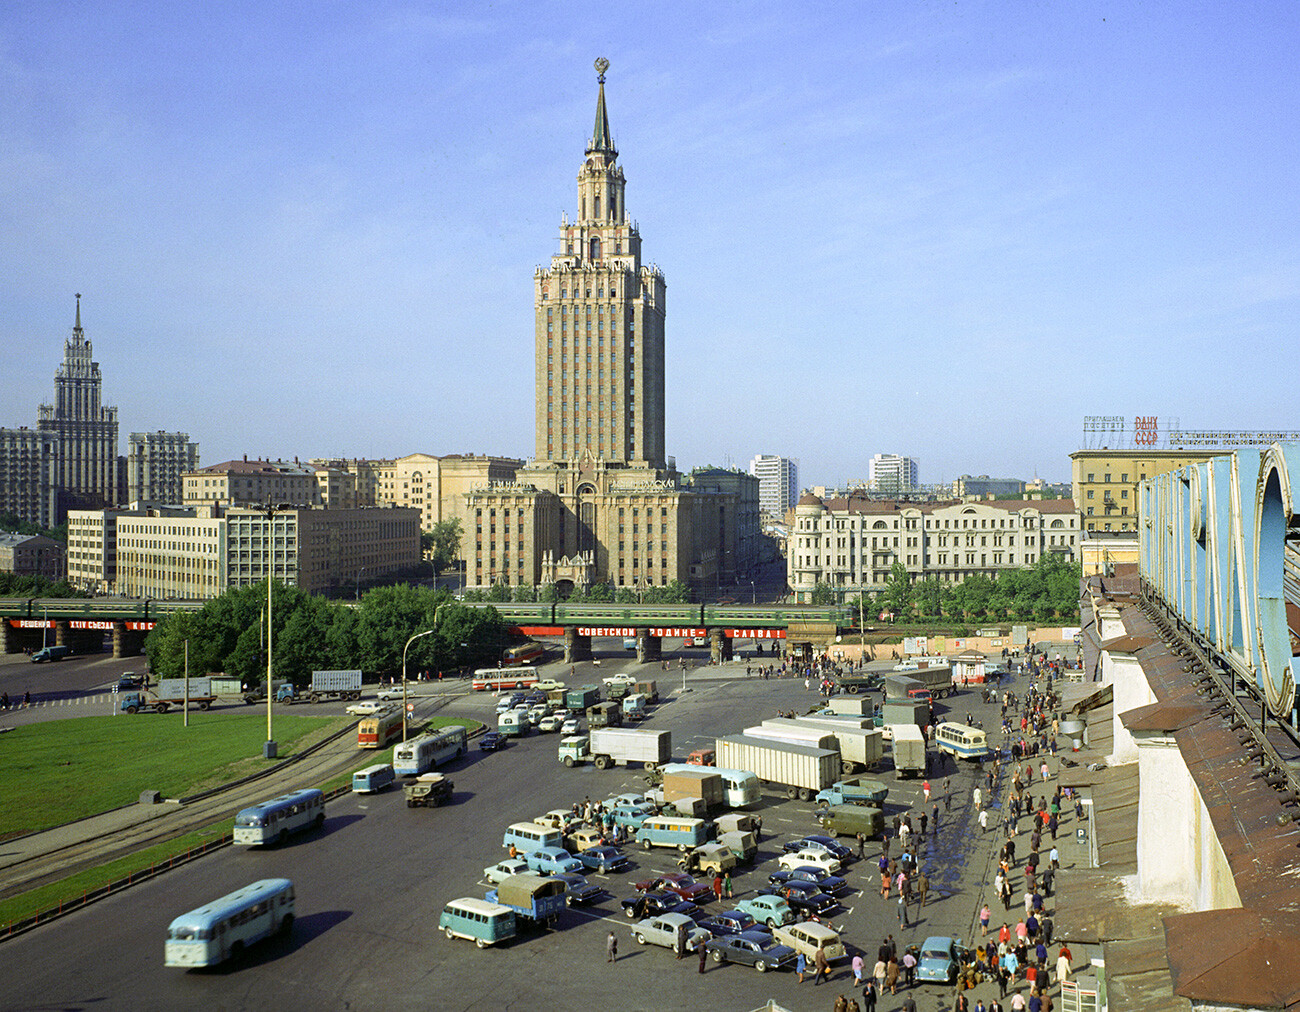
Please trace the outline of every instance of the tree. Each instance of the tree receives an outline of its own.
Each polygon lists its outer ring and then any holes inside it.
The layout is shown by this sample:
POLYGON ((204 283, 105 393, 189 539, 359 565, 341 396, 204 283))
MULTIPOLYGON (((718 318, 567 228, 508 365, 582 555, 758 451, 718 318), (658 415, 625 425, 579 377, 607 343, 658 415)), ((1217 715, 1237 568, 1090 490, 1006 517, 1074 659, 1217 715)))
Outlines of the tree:
POLYGON ((941 581, 936 577, 930 576, 914 585, 913 594, 917 606, 922 616, 933 618, 941 617, 944 587, 941 581))
POLYGON ((827 583, 821 582, 817 582, 814 587, 811 594, 811 604, 816 605, 827 605, 835 603, 838 598, 838 594, 834 587, 827 583))
POLYGON ((892 566, 890 579, 883 593, 885 605, 899 617, 903 617, 910 611, 912 596, 912 587, 909 573, 901 562, 895 561, 892 566))
POLYGON ((436 523, 430 531, 422 534, 422 548, 431 553, 431 561, 436 574, 449 566, 458 557, 463 533, 460 517, 436 523))

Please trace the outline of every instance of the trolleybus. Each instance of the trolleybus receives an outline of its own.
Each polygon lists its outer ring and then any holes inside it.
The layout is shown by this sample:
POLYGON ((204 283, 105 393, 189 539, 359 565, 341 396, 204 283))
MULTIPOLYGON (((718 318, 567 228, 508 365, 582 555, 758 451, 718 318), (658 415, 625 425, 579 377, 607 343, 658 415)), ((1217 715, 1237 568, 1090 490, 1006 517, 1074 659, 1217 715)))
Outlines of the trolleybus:
POLYGON ((393 769, 398 776, 415 777, 427 772, 443 761, 464 754, 466 750, 466 728, 461 725, 452 725, 399 744, 394 748, 393 769))
POLYGON ((310 827, 323 825, 325 817, 325 801, 323 792, 318 789, 306 789, 292 792, 241 810, 236 816, 233 833, 233 843, 237 845, 257 845, 285 842, 290 834, 310 827))
POLYGON ((392 709, 374 714, 361 720, 358 726, 358 748, 384 748, 402 735, 403 715, 399 709, 392 709))
POLYGON ((282 877, 257 881, 174 919, 169 926, 165 943, 165 966, 187 968, 209 966, 239 955, 245 947, 278 932, 288 935, 294 922, 295 896, 293 882, 282 877))

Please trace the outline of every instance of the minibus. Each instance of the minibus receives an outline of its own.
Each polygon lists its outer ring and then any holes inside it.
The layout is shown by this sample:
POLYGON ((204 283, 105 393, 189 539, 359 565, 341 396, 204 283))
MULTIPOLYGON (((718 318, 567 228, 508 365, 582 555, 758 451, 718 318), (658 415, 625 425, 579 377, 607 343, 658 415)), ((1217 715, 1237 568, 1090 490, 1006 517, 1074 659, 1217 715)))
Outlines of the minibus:
POLYGON ((514 937, 517 933, 516 912, 505 905, 468 897, 453 900, 446 904, 440 916, 439 927, 449 939, 458 938, 473 941, 480 949, 514 937))
POLYGON ((352 783, 352 789, 354 793, 371 793, 383 790, 394 781, 395 776, 393 767, 389 764, 377 764, 354 773, 352 783))

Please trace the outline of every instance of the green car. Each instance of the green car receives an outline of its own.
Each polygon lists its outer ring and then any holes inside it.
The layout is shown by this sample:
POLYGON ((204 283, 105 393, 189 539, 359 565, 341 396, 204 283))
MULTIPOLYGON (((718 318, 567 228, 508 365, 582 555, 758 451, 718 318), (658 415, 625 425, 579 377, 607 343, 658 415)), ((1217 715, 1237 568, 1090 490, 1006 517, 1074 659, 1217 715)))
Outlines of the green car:
POLYGON ((795 915, 788 903, 781 897, 772 895, 759 895, 740 901, 736 904, 736 909, 748 914, 758 922, 773 928, 795 921, 795 915))

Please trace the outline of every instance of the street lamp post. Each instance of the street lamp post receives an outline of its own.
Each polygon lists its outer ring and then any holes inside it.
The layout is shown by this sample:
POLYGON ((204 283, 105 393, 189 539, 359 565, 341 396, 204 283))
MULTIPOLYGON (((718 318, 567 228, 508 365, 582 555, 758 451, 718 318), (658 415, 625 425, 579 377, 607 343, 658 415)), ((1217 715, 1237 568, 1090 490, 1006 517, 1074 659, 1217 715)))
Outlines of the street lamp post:
POLYGON ((361 577, 367 567, 362 566, 358 571, 356 582, 356 590, 355 599, 359 602, 359 592, 361 577))
POLYGON ((273 686, 272 645, 273 618, 272 613, 272 589, 274 573, 274 543, 273 518, 277 512, 282 512, 290 508, 288 503, 273 504, 268 501, 264 506, 258 508, 258 512, 264 513, 267 519, 266 557, 267 561, 266 643, 267 655, 267 739, 264 746, 264 758, 272 759, 277 757, 277 745, 274 740, 272 727, 274 694, 273 686))
POLYGON ((437 631, 437 614, 435 610, 434 628, 414 634, 407 640, 403 650, 402 661, 402 694, 403 742, 407 741, 407 706, 408 702, 407 691, 407 681, 406 666, 407 652, 411 643, 417 639, 433 634, 437 631))
POLYGON ((756 588, 754 580, 750 580, 751 586, 751 604, 756 604, 756 588))

